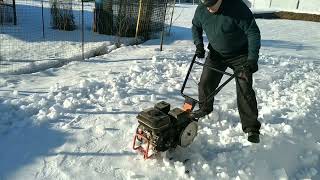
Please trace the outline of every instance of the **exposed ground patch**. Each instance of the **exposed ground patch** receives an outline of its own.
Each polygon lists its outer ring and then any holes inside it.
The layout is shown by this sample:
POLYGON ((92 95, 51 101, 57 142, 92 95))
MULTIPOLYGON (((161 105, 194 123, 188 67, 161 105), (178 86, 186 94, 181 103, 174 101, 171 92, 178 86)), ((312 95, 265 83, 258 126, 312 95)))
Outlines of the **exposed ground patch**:
POLYGON ((320 15, 315 14, 299 13, 283 11, 278 11, 280 12, 262 13, 260 13, 254 14, 255 18, 270 19, 283 19, 296 20, 311 21, 316 22, 320 22, 320 15))

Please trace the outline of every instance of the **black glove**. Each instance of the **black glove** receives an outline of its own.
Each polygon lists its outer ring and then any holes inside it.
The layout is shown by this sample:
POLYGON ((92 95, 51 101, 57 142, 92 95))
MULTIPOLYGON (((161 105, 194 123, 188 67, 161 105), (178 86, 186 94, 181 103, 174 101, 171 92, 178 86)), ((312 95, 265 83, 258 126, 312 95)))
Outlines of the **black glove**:
POLYGON ((252 60, 247 60, 247 62, 244 67, 245 67, 245 69, 249 72, 253 74, 254 73, 258 71, 258 65, 256 61, 252 60))
POLYGON ((200 44, 196 45, 196 50, 195 55, 199 58, 204 58, 205 57, 205 53, 204 46, 203 44, 200 44))

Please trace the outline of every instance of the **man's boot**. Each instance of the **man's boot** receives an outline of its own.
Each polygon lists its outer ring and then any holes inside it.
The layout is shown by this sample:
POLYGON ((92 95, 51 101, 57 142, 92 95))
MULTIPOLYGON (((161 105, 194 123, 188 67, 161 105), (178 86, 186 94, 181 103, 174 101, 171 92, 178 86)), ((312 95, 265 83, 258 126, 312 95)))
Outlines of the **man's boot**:
POLYGON ((196 110, 192 112, 191 111, 191 116, 196 119, 198 120, 199 119, 211 113, 213 111, 208 111, 201 109, 197 109, 199 110, 196 110))
POLYGON ((259 133, 259 132, 250 131, 249 133, 248 131, 248 141, 252 143, 259 143, 260 142, 259 133))

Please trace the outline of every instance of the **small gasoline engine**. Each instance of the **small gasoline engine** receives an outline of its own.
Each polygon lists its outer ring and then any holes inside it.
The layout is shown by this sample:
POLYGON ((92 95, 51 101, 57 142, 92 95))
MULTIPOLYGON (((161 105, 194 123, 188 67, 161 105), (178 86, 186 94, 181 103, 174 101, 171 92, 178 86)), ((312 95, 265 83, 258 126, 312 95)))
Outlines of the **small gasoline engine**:
MULTIPOLYGON (((244 79, 240 77, 238 71, 232 74, 216 69, 196 60, 196 53, 193 57, 181 89, 181 93, 185 100, 183 107, 183 109, 178 108, 170 109, 170 104, 166 102, 162 101, 158 103, 152 108, 146 109, 139 113, 137 117, 139 123, 134 136, 133 149, 143 153, 145 160, 156 154, 167 150, 171 148, 175 148, 177 145, 185 147, 192 143, 197 133, 198 128, 197 121, 191 114, 195 106, 199 101, 185 94, 184 93, 187 81, 192 70, 194 64, 199 65, 222 74, 230 76, 230 77, 206 97, 205 103, 209 101, 229 82, 234 78, 239 79, 244 79)), ((245 55, 241 55, 234 58, 239 58, 245 55)))
POLYGON ((171 148, 174 148, 178 145, 185 147, 192 143, 197 133, 198 128, 197 123, 194 118, 190 116, 190 111, 186 111, 179 108, 175 108, 170 110, 170 104, 164 101, 161 101, 152 108, 146 109, 139 113, 137 117, 139 124, 134 137, 133 149, 137 150, 143 153, 145 160, 156 154, 167 150, 171 148))

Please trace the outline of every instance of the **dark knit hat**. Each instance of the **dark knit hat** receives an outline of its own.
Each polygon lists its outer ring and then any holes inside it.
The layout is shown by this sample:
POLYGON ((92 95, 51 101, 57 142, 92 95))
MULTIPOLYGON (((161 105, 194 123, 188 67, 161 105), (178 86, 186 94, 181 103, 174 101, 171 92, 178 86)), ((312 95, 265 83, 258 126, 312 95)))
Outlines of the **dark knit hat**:
POLYGON ((201 3, 205 5, 207 7, 213 6, 213 5, 217 3, 218 0, 201 0, 201 3))

